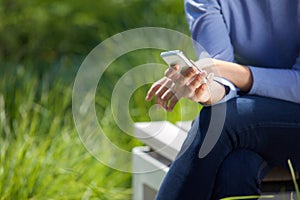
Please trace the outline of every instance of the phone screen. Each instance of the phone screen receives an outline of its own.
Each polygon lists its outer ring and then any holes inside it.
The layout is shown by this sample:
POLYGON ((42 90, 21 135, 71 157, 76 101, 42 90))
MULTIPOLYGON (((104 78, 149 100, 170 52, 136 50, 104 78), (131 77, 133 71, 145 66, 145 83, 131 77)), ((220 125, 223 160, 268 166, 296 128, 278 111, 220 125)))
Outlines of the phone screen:
POLYGON ((173 50, 175 51, 171 51, 163 52, 160 54, 161 56, 168 65, 172 65, 171 66, 176 64, 179 65, 180 69, 180 71, 184 70, 191 66, 197 67, 196 68, 200 71, 201 71, 191 60, 187 58, 181 50, 173 50))

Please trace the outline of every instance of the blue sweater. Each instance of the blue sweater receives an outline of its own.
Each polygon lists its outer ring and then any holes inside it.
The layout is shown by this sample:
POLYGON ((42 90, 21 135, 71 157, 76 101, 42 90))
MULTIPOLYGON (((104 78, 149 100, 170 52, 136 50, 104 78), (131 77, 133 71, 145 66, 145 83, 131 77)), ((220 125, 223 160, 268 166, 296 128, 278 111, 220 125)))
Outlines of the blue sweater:
POLYGON ((210 55, 214 58, 250 66, 253 77, 253 83, 250 94, 281 99, 290 101, 300 103, 300 0, 185 0, 185 9, 187 18, 193 39, 199 42, 210 55))

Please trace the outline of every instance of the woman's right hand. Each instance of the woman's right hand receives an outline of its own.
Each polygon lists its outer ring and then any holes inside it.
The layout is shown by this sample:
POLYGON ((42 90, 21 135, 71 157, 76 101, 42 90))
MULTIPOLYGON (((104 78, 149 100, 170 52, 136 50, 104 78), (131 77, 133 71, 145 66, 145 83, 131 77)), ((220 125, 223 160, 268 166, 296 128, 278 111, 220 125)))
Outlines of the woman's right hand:
POLYGON ((156 104, 161 106, 168 111, 172 111, 174 107, 177 103, 181 97, 187 98, 195 102, 199 102, 205 104, 210 104, 211 98, 209 87, 210 82, 207 82, 206 78, 207 74, 206 72, 199 72, 195 67, 190 67, 183 71, 179 72, 179 65, 174 66, 170 67, 165 71, 165 76, 159 80, 154 83, 149 90, 145 99, 149 101, 156 95, 156 104))

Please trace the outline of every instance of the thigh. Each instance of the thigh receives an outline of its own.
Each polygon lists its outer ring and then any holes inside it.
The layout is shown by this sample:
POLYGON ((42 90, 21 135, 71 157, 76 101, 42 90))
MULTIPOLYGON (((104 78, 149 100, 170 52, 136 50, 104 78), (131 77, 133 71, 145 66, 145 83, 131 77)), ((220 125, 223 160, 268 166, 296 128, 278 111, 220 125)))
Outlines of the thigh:
POLYGON ((261 155, 265 160, 273 164, 282 166, 283 167, 287 167, 287 160, 291 159, 294 164, 296 169, 300 170, 300 147, 299 143, 300 139, 300 104, 293 103, 274 99, 252 96, 244 96, 229 102, 228 103, 226 114, 226 119, 224 124, 223 133, 229 137, 231 141, 233 149, 240 148, 250 149, 261 155))
POLYGON ((300 145, 296 145, 300 139, 300 105, 288 102, 272 99, 253 96, 243 96, 229 101, 225 104, 221 104, 211 107, 207 107, 203 108, 200 114, 196 119, 182 148, 177 158, 173 163, 163 183, 158 195, 158 199, 199 199, 204 200, 210 198, 217 173, 222 163, 230 153, 240 148, 247 149, 259 154, 266 160, 278 165, 284 166, 288 158, 292 158, 295 163, 296 169, 300 169, 300 161, 298 153, 300 150, 300 145), (204 145, 205 147, 205 141, 209 141, 209 147, 211 147, 207 155, 203 157, 199 156, 199 152, 204 145), (212 137, 216 141, 206 140, 206 137, 212 137), (227 109, 223 109, 225 105, 227 109))

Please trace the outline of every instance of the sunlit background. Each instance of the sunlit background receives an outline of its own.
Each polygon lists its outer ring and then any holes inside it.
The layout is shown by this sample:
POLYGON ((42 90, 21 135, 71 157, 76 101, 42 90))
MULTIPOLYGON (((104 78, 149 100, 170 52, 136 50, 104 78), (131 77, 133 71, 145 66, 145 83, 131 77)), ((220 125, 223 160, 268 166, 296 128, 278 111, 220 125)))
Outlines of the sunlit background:
MULTIPOLYGON (((131 0, 127 1, 119 0, 89 0, 85 1, 73 0, 0 0, 0 152, 0 199, 85 199, 118 200, 131 199, 132 192, 131 185, 131 174, 119 171, 106 166, 91 156, 81 143, 74 125, 72 113, 72 88, 76 74, 82 62, 91 50, 104 40, 118 33, 129 29, 148 26, 168 28, 184 33, 189 34, 183 8, 183 1, 173 0, 131 0)), ((159 56, 159 50, 146 49, 136 52, 130 53, 119 58, 107 70, 100 80, 101 92, 96 97, 96 109, 100 124, 114 143, 129 152, 134 146, 143 145, 140 141, 129 136, 120 133, 121 131, 114 121, 109 107, 111 103, 111 93, 115 84, 125 72, 138 65, 149 62, 163 63, 159 56)), ((131 97, 129 110, 132 118, 136 121, 150 121, 148 110, 153 108, 154 102, 144 102, 145 94, 150 85, 145 85, 137 90, 131 97)), ((190 120, 197 114, 199 106, 184 100, 175 109, 174 113, 166 113, 160 110, 154 112, 154 118, 158 120, 166 119, 173 122, 180 120, 190 120)))

